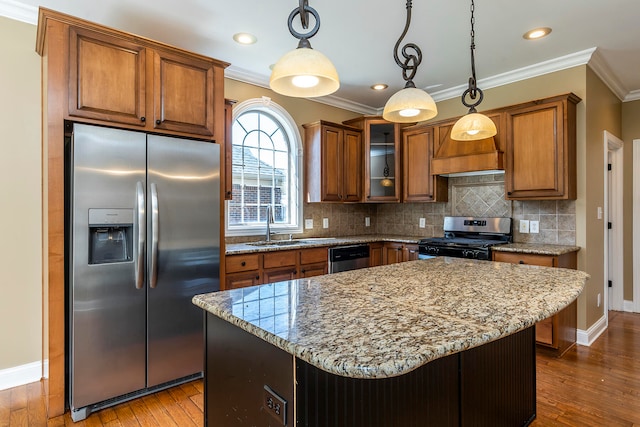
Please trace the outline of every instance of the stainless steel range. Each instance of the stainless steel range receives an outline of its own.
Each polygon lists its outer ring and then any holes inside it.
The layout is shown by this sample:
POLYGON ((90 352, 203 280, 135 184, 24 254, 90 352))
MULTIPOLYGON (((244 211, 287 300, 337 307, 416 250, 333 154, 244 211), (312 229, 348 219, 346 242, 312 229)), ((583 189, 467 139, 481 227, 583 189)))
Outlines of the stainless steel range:
POLYGON ((449 217, 444 218, 444 237, 428 238, 419 241, 419 257, 423 259, 438 256, 446 256, 486 260, 491 259, 491 246, 512 242, 512 218, 491 217, 487 218, 473 217, 449 217))

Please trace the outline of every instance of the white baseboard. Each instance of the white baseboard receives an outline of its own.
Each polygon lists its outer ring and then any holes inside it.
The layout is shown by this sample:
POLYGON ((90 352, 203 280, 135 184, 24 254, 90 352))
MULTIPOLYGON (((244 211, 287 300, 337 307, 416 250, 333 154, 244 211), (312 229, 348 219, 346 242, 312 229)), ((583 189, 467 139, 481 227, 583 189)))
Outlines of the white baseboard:
POLYGON ((623 305, 623 311, 628 312, 635 312, 634 301, 624 300, 623 305))
POLYGON ((0 390, 4 390, 10 388, 38 381, 42 378, 42 362, 39 361, 34 362, 6 369, 0 371, 0 390))
POLYGON ((577 344, 586 346, 590 346, 607 328, 607 321, 604 315, 589 328, 585 331, 586 330, 577 329, 577 344))

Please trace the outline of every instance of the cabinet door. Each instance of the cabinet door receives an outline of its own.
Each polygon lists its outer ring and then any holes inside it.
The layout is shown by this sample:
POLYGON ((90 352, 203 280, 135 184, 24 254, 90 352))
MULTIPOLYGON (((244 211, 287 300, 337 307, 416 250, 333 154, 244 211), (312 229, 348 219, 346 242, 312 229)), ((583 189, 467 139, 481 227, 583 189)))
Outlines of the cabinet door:
POLYGON ((448 199, 448 195, 447 182, 446 178, 431 175, 430 170, 430 161, 433 155, 433 129, 424 127, 403 131, 403 138, 402 153, 403 161, 402 165, 403 169, 403 201, 408 202, 422 202, 445 201, 448 199))
POLYGON ((263 282, 264 284, 297 279, 297 271, 296 267, 287 267, 283 268, 279 268, 267 270, 263 270, 263 282))
POLYGON ((225 290, 253 286, 257 285, 261 283, 260 276, 260 272, 257 270, 253 271, 249 271, 238 273, 226 274, 225 279, 225 290))
POLYGON ((110 122, 144 127, 146 122, 145 111, 145 65, 146 48, 124 40, 105 36, 99 33, 84 29, 71 27, 70 32, 69 75, 69 115, 110 122))
POLYGON ((345 202, 359 202, 362 198, 362 138, 360 132, 348 130, 343 130, 342 159, 342 168, 341 173, 342 183, 341 200, 345 202))
POLYGON ((306 278, 316 276, 323 275, 328 273, 328 264, 327 261, 313 264, 305 264, 300 266, 300 271, 299 278, 306 278))
POLYGON ((196 135, 213 136, 214 132, 215 113, 214 108, 214 74, 221 71, 210 62, 195 58, 157 50, 154 55, 153 73, 154 77, 154 129, 177 131, 196 135))
POLYGON ((384 244, 384 264, 391 264, 396 263, 403 262, 403 244, 399 243, 388 242, 384 244))
POLYGON ((576 199, 575 185, 576 177, 575 103, 580 100, 570 95, 543 102, 507 110, 507 141, 505 179, 506 199, 576 199))
POLYGON ((341 128, 324 125, 322 127, 322 133, 321 154, 322 152, 321 167, 322 180, 321 189, 321 201, 341 201, 342 179, 343 172, 342 161, 342 147, 343 131, 341 128))
POLYGON ((380 242, 376 243, 369 244, 370 250, 370 260, 369 267, 379 266, 384 264, 384 244, 380 242))
POLYGON ((418 245, 410 244, 405 244, 404 247, 404 260, 406 261, 410 261, 417 260, 418 258, 419 250, 418 245))
POLYGON ((364 140, 365 178, 365 202, 400 202, 400 172, 400 128, 398 124, 390 123, 384 120, 367 120, 365 124, 364 140))

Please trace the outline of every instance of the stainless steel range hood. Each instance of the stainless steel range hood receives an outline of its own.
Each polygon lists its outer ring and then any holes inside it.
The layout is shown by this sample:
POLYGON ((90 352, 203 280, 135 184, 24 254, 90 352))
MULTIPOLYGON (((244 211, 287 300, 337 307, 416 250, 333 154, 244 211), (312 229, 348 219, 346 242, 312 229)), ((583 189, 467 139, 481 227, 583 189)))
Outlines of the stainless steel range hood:
POLYGON ((498 136, 476 141, 459 141, 450 139, 450 131, 452 126, 439 126, 437 138, 434 148, 434 153, 431 163, 431 175, 453 176, 498 173, 504 172, 504 154, 500 146, 498 136))

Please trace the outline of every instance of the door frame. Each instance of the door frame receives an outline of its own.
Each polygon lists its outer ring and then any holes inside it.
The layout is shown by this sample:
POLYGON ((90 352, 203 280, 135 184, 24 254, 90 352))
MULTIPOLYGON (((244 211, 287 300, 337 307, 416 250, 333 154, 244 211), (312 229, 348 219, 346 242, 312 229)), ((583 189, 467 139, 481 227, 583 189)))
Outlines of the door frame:
MULTIPOLYGON (((637 221, 633 221, 633 312, 640 312, 640 223, 637 221)), ((633 140, 633 169, 632 208, 633 218, 640 218, 640 138, 633 140)))
POLYGON ((619 311, 624 311, 623 251, 623 141, 605 129, 604 134, 604 222, 604 283, 604 311, 607 318, 609 309, 619 311), (613 283, 610 302, 608 282, 610 276, 613 283), (609 158, 611 158, 612 170, 608 171, 609 158), (608 230, 608 222, 614 224, 611 230, 608 230))

